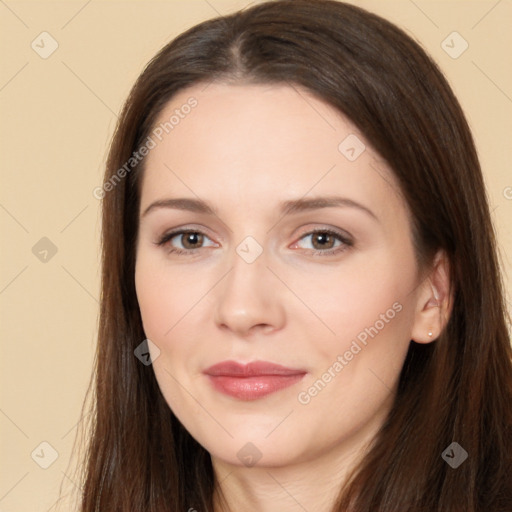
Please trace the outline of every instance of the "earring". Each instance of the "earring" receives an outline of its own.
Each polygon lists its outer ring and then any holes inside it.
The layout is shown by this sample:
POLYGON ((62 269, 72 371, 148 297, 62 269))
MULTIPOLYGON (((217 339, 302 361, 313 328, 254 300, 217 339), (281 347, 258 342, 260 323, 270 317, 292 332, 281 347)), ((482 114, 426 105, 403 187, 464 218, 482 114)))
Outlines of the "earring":
POLYGON ((433 332, 429 331, 428 334, 429 337, 432 337, 433 336, 433 332))

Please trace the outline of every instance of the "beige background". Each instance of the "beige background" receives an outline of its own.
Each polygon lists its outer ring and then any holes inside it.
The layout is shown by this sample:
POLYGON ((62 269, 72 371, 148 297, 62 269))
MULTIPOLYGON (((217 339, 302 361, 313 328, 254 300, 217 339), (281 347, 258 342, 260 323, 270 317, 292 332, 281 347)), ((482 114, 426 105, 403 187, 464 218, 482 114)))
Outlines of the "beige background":
MULTIPOLYGON (((227 13, 250 4, 250 0, 136 1, 26 2, 0 1, 1 72, 0 77, 2 187, 0 201, 2 243, 0 283, 1 321, 0 472, 0 512, 54 512, 60 483, 68 493, 75 485, 69 461, 82 403, 91 372, 97 322, 99 289, 99 203, 91 193, 101 182, 106 151, 122 102, 146 62, 169 40, 188 27, 213 16, 227 13), (45 60, 31 47, 33 41, 40 52, 51 47, 48 36, 37 37, 45 30, 58 42, 58 49, 45 60), (48 442, 59 456, 46 470, 39 465, 51 462, 52 449, 39 443, 48 442), (49 239, 58 252, 43 253, 50 243, 42 237, 49 239)), ((512 236, 512 174, 509 166, 512 159, 512 65, 508 54, 512 44, 512 1, 370 0, 353 2, 382 15, 406 29, 431 53, 448 77, 465 110, 475 135, 484 170, 506 273, 511 276, 512 236), (455 30, 470 44, 467 50, 454 60, 440 45, 455 30)), ((462 39, 447 39, 452 52, 462 49, 462 39)), ((511 277, 506 280, 510 299, 511 277)))

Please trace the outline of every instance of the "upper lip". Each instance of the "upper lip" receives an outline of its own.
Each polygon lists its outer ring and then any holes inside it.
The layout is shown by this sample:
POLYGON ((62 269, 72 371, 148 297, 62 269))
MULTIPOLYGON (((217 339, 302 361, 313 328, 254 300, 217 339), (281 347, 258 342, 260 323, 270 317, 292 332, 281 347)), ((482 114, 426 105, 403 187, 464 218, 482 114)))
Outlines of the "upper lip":
POLYGON ((305 370, 291 368, 265 361, 256 361, 245 364, 234 361, 223 361, 212 366, 203 371, 204 373, 211 376, 226 376, 241 377, 264 376, 284 376, 297 375, 306 373, 305 370))

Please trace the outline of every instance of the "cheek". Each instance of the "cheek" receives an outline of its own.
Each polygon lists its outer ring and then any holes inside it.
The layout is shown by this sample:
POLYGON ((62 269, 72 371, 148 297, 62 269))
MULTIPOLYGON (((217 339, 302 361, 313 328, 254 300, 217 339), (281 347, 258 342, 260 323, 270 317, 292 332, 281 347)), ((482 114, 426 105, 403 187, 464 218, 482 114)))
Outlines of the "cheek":
MULTIPOLYGON (((303 383, 298 400, 308 418, 324 414, 327 409, 333 411, 333 417, 341 416, 333 422, 330 432, 334 439, 341 423, 348 429, 360 424, 378 411, 389 397, 398 380, 410 342, 410 331, 414 310, 410 292, 415 278, 414 260, 409 261, 407 265, 398 265, 392 254, 382 254, 372 262, 368 260, 356 264, 325 280, 320 292, 318 281, 312 280, 303 289, 304 294, 308 287, 311 292, 307 297, 312 308, 330 329, 317 322, 317 332, 322 332, 320 336, 309 336, 311 345, 307 348, 315 370, 303 383)), ((303 320, 303 328, 312 333, 311 323, 303 320)))
POLYGON ((337 335, 327 334, 322 335, 319 343, 313 343, 309 350, 310 360, 314 361, 314 371, 304 382, 297 398, 307 418, 322 417, 328 410, 332 421, 327 428, 326 436, 335 439, 340 429, 346 431, 359 428, 372 417, 387 403, 398 380, 410 342, 409 329, 412 308, 405 302, 406 294, 401 293, 400 287, 393 282, 383 282, 380 287, 369 288, 366 294, 354 295, 348 287, 337 294, 335 306, 324 311, 324 318, 337 335))
POLYGON ((142 255, 136 264, 135 279, 136 290, 145 336, 157 346, 160 352, 157 358, 153 360, 152 368, 161 391, 168 405, 178 418, 182 419, 199 412, 193 410, 194 404, 184 395, 180 384, 187 389, 190 387, 188 379, 192 372, 189 366, 194 364, 194 359, 197 349, 191 341, 194 337, 187 319, 187 313, 196 301, 197 290, 185 284, 179 274, 165 269, 155 261, 142 255))
POLYGON ((173 305, 170 301, 170 296, 165 295, 165 291, 161 286, 161 282, 155 281, 141 277, 141 284, 136 286, 138 300, 144 331, 147 337, 153 341, 161 339, 172 325, 171 323, 172 319, 169 312, 173 310, 173 305))
POLYGON ((135 272, 135 286, 144 332, 147 338, 158 346, 160 354, 153 365, 157 378, 161 384, 165 382, 165 389, 173 388, 175 382, 166 371, 182 379, 193 373, 198 357, 201 353, 197 346, 201 339, 198 335, 197 325, 209 317, 205 307, 207 302, 203 299, 211 286, 208 281, 199 279, 196 271, 179 271, 170 267, 156 257, 142 253, 137 261, 135 272))
POLYGON ((340 265, 339 270, 312 274, 305 279, 293 281, 290 275, 291 286, 315 314, 317 321, 313 321, 312 316, 295 315, 303 324, 304 328, 311 332, 314 328, 325 342, 317 346, 325 354, 332 354, 349 348, 352 340, 357 339, 364 341, 371 338, 372 334, 395 333, 402 338, 410 320, 407 305, 410 300, 409 295, 415 279, 415 268, 413 259, 405 265, 401 261, 399 265, 391 252, 381 252, 372 258, 353 259, 346 266, 340 265))
POLYGON ((201 296, 202 288, 200 281, 188 273, 171 270, 154 258, 146 258, 142 254, 136 264, 135 275, 135 287, 145 333, 148 337, 163 341, 170 338, 175 325, 181 321, 198 301, 201 296))

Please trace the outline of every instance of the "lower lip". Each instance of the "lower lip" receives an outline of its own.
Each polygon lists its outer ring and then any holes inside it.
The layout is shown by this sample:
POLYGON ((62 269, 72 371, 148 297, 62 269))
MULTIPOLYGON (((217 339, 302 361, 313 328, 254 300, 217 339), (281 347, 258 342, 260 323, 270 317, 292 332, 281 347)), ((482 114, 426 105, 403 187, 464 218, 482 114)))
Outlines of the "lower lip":
POLYGON ((265 375, 246 377, 220 376, 208 376, 210 381, 215 389, 225 394, 240 400, 256 400, 290 386, 301 380, 305 374, 295 374, 293 375, 265 375))

